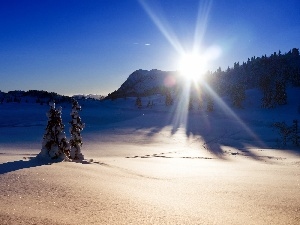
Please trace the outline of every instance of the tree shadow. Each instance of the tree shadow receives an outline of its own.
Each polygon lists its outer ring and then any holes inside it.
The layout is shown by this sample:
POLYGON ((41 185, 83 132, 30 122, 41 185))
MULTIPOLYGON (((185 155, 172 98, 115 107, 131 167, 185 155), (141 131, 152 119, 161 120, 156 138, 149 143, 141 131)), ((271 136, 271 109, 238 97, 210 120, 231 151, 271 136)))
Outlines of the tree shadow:
MULTIPOLYGON (((60 159, 49 159, 37 156, 35 157, 24 157, 24 160, 13 161, 0 164, 0 175, 3 174, 16 171, 19 170, 26 169, 43 166, 50 165, 64 161, 60 159), (25 160, 28 159, 30 160, 25 160)), ((105 165, 105 164, 98 161, 96 161, 84 159, 85 160, 71 160, 66 162, 70 162, 82 164, 94 164, 105 165)), ((6 154, 4 153, 0 153, 1 154, 6 154)), ((25 154, 21 154, 19 155, 23 155, 25 154)))
POLYGON ((35 157, 30 157, 29 160, 23 160, 8 162, 0 164, 0 175, 3 174, 16 171, 19 170, 25 169, 42 166, 45 165, 50 165, 54 162, 51 162, 48 160, 43 159, 35 157))
MULTIPOLYGON (((146 122, 138 123, 139 127, 136 128, 137 124, 135 120, 132 124, 128 123, 126 128, 131 127, 136 131, 140 129, 148 130, 145 141, 151 143, 156 140, 155 137, 159 136, 162 130, 166 128, 170 130, 170 137, 175 136, 183 128, 185 133, 183 134, 185 138, 190 140, 194 144, 198 144, 199 151, 203 150, 208 152, 220 159, 227 160, 227 156, 236 154, 246 156, 254 160, 262 160, 262 158, 254 152, 249 150, 249 145, 253 148, 273 148, 269 145, 264 145, 264 142, 259 137, 255 135, 255 129, 261 129, 261 126, 257 127, 255 125, 251 126, 227 115, 205 112, 193 111, 195 112, 187 112, 185 123, 183 124, 174 120, 174 114, 173 116, 168 113, 164 113, 156 114, 154 119, 150 122, 146 122), (236 149, 236 152, 230 153, 226 150, 227 147, 236 149)), ((264 132, 269 132, 269 127, 263 127, 264 132)), ((149 118, 145 117, 145 119, 151 119, 152 114, 149 118)), ((257 133, 262 133, 261 131, 257 133)))

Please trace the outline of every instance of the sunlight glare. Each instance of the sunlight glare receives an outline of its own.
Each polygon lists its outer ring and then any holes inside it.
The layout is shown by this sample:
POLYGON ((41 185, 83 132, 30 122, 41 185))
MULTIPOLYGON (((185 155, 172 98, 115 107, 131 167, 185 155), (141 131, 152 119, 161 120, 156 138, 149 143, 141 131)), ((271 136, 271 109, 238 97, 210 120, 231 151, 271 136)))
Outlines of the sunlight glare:
POLYGON ((151 1, 138 0, 140 4, 160 31, 178 54, 179 58, 178 64, 176 66, 182 76, 188 81, 194 81, 185 83, 174 113, 169 115, 173 117, 173 125, 172 134, 176 133, 178 129, 183 126, 187 127, 187 121, 189 114, 189 100, 191 99, 192 87, 196 88, 198 92, 203 91, 210 94, 222 110, 236 120, 246 132, 263 146, 263 142, 259 138, 227 105, 215 92, 204 79, 204 76, 208 70, 211 63, 217 59, 222 55, 223 49, 218 45, 214 44, 209 46, 203 47, 203 39, 207 28, 209 16, 213 1, 209 0, 199 1, 198 12, 194 36, 194 42, 190 49, 190 52, 186 52, 185 49, 174 31, 164 16, 164 14, 160 7, 151 1))
POLYGON ((205 73, 207 69, 206 62, 205 58, 199 54, 184 54, 181 58, 179 64, 179 68, 180 74, 189 80, 196 81, 200 79, 202 79, 203 74, 205 73))

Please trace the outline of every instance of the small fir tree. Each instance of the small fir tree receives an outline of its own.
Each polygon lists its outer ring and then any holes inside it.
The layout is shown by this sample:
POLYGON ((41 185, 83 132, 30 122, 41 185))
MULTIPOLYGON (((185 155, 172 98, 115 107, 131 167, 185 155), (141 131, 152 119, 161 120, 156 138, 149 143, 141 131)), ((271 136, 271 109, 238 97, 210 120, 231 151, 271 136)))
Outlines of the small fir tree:
POLYGON ((201 93, 200 93, 197 98, 197 101, 198 109, 203 109, 204 105, 203 97, 201 93))
POLYGON ((274 99, 274 94, 272 90, 268 90, 270 91, 264 93, 264 95, 262 99, 262 108, 274 108, 275 104, 274 99))
POLYGON ((207 112, 211 112, 214 111, 214 102, 212 96, 209 94, 207 97, 207 112))
POLYGON ((149 100, 146 107, 149 108, 151 108, 151 101, 149 100))
POLYGON ((230 95, 232 102, 233 106, 237 108, 242 108, 242 102, 245 100, 246 96, 245 92, 245 88, 244 86, 239 84, 236 84, 232 86, 230 90, 230 95))
POLYGON ((48 118, 48 121, 44 136, 43 137, 42 147, 40 155, 44 157, 49 157, 52 159, 68 159, 70 155, 69 144, 66 138, 66 135, 64 131, 64 125, 61 116, 62 110, 60 106, 57 110, 55 107, 55 103, 51 102, 50 104, 49 102, 50 107, 50 111, 46 114, 48 118))
POLYGON ((142 108, 142 102, 140 97, 138 96, 136 100, 136 101, 135 105, 139 108, 142 108))
POLYGON ((259 84, 263 94, 262 101, 262 108, 273 108, 275 106, 274 97, 273 87, 272 83, 272 79, 270 77, 264 76, 260 79, 259 83, 260 82, 259 84))
POLYGON ((272 125, 276 128, 277 128, 281 137, 281 139, 278 143, 282 145, 282 146, 286 146, 289 138, 291 134, 291 128, 284 122, 277 122, 272 125))
POLYGON ((203 102, 200 98, 198 101, 198 109, 201 110, 202 110, 203 106, 203 102))
POLYGON ((276 82, 276 87, 275 94, 274 99, 275 97, 275 102, 279 105, 283 105, 287 104, 287 98, 286 87, 284 82, 276 82))
POLYGON ((291 142, 293 146, 299 147, 300 143, 299 144, 300 138, 300 137, 298 129, 298 120, 293 120, 293 122, 292 126, 288 126, 285 122, 277 122, 272 125, 276 128, 277 128, 281 137, 281 140, 279 140, 279 144, 283 145, 281 146, 286 146, 288 142, 291 142))
POLYGON ((168 90, 166 93, 165 105, 168 106, 173 105, 173 99, 170 91, 168 90))
POLYGON ((189 100, 188 106, 188 110, 191 111, 194 109, 193 100, 191 97, 189 100))
POLYGON ((298 120, 293 120, 292 131, 292 141, 293 145, 299 147, 300 143, 300 138, 298 126, 298 120))
POLYGON ((84 158, 83 154, 81 152, 82 142, 82 138, 80 132, 84 129, 85 125, 86 124, 82 123, 81 119, 78 112, 79 111, 81 110, 81 107, 75 99, 73 99, 72 102, 72 110, 70 114, 72 118, 72 119, 70 122, 71 125, 70 130, 71 135, 70 146, 70 155, 71 159, 78 160, 83 160, 84 158))

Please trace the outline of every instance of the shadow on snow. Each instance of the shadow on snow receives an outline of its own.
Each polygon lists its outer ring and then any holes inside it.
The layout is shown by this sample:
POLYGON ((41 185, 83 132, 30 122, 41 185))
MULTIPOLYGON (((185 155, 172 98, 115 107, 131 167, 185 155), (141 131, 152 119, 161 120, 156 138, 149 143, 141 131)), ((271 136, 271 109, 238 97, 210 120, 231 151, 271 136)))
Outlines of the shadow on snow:
POLYGON ((31 168, 33 167, 37 167, 45 165, 51 165, 53 162, 52 163, 48 161, 39 159, 35 157, 30 157, 29 160, 23 160, 8 162, 1 164, 0 165, 0 174, 3 174, 16 171, 18 170, 31 168))

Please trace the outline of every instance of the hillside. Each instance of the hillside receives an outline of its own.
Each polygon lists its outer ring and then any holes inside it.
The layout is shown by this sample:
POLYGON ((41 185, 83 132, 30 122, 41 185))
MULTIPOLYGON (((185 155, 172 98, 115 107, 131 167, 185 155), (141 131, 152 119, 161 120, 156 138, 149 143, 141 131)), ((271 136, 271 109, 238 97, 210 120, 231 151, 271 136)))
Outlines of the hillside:
POLYGON ((164 93, 166 89, 174 89, 177 85, 181 79, 177 72, 167 71, 163 71, 154 69, 149 71, 140 69, 133 72, 121 86, 119 89, 109 94, 106 99, 112 99, 128 97, 145 96, 156 94, 160 94, 164 93))

